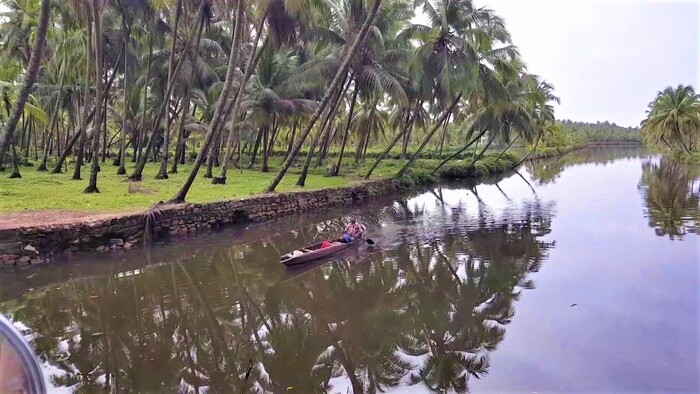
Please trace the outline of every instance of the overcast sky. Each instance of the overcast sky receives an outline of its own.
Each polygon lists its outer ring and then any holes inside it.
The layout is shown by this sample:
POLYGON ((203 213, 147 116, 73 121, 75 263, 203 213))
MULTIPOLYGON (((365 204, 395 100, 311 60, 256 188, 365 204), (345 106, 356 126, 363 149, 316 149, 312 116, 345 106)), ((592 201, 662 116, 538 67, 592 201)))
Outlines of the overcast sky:
POLYGON ((540 75, 553 84, 562 102, 557 109, 557 118, 596 122, 607 120, 625 126, 637 126, 644 117, 648 102, 652 100, 658 91, 670 85, 691 84, 697 91, 700 69, 699 58, 700 13, 699 0, 672 1, 618 0, 474 0, 477 6, 487 6, 504 17, 515 44, 519 47, 530 72, 540 75))

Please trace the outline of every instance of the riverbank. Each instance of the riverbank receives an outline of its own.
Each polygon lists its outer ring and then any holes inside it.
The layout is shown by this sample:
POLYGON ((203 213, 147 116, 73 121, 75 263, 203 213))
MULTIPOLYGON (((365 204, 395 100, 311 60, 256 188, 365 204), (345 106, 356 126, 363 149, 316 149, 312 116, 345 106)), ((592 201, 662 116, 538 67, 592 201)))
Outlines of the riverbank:
MULTIPOLYGON (((507 171, 519 162, 518 156, 507 153, 487 155, 471 167, 471 158, 449 163, 436 173, 431 174, 439 160, 419 159, 406 175, 397 179, 386 176, 397 171, 403 163, 395 160, 385 161, 377 172, 380 179, 368 180, 340 178, 346 185, 301 191, 297 190, 203 203, 192 203, 172 205, 158 205, 153 209, 120 213, 109 213, 72 217, 69 213, 61 219, 61 210, 52 223, 45 217, 40 224, 19 220, 9 226, 0 229, 0 264, 5 265, 42 264, 61 253, 98 252, 132 248, 138 244, 174 235, 184 236, 251 221, 260 221, 330 206, 355 204, 376 197, 389 195, 432 183, 442 179, 472 179, 476 181, 482 177, 495 175, 507 171)), ((42 215, 38 214, 37 220, 42 220, 42 215)))

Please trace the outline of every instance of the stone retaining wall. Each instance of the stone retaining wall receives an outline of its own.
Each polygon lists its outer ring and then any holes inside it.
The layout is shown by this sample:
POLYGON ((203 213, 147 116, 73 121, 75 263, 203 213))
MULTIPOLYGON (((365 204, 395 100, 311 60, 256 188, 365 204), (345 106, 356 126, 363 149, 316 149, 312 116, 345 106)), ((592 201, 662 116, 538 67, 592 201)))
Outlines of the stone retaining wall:
POLYGON ((362 183, 350 186, 323 190, 261 195, 249 198, 202 204, 185 204, 164 206, 147 214, 131 214, 107 220, 90 221, 0 230, 0 265, 43 264, 57 254, 90 251, 105 251, 131 248, 136 244, 144 241, 144 235, 152 240, 159 239, 171 234, 190 235, 220 227, 253 221, 260 221, 284 215, 303 212, 327 206, 352 204, 377 196, 388 195, 399 191, 397 184, 389 179, 362 183), (145 228, 151 230, 144 233, 145 228))

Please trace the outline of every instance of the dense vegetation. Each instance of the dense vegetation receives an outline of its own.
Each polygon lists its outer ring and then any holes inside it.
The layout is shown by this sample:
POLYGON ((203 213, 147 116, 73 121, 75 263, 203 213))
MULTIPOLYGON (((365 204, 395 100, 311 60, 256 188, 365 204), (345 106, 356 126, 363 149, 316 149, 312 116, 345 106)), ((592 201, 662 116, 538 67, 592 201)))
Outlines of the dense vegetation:
MULTIPOLYGON (((392 175, 404 175, 428 153, 439 159, 429 171, 435 173, 453 159, 470 157, 464 165, 472 168, 493 147, 503 152, 517 143, 536 149, 554 128, 553 87, 527 70, 502 20, 492 9, 475 7, 470 0, 443 1, 371 0, 260 1, 232 0, 26 0, 1 0, 8 10, 0 21, 0 76, 4 111, 0 111, 0 168, 11 167, 10 178, 19 178, 28 171, 48 171, 47 178, 63 184, 89 176, 85 193, 105 192, 108 179, 136 182, 169 179, 170 201, 184 201, 202 168, 206 182, 221 186, 223 195, 239 194, 230 187, 237 176, 227 171, 232 167, 274 174, 259 191, 274 191, 289 171, 299 175, 296 184, 304 187, 309 173, 319 176, 354 175, 370 159, 361 176, 369 177, 387 155, 402 160, 392 175), (412 23, 417 12, 427 17, 427 25, 412 23), (186 176, 171 176, 186 170, 186 176)), ((30 183, 34 175, 11 182, 30 183)))
POLYGON ((565 132, 572 135, 577 138, 581 138, 588 143, 600 144, 613 143, 641 143, 642 141, 640 130, 636 127, 623 127, 607 121, 594 123, 582 122, 567 120, 561 120, 560 122, 565 132))
POLYGON ((680 85, 676 88, 668 87, 664 90, 659 92, 656 97, 649 105, 647 116, 642 123, 642 133, 645 144, 662 148, 673 152, 683 160, 700 163, 700 95, 696 94, 692 86, 680 85))

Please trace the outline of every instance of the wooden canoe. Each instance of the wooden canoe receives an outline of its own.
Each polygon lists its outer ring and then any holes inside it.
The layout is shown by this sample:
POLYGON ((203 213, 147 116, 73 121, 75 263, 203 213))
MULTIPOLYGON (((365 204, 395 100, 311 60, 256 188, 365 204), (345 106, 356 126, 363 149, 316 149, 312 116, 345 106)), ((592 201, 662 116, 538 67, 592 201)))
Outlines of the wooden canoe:
POLYGON ((366 241, 363 239, 357 239, 348 243, 344 243, 337 241, 332 241, 333 245, 322 249, 322 243, 313 244, 281 256, 280 262, 287 266, 294 266, 325 258, 350 248, 357 246, 366 241))

